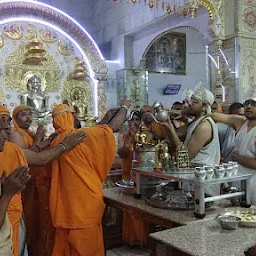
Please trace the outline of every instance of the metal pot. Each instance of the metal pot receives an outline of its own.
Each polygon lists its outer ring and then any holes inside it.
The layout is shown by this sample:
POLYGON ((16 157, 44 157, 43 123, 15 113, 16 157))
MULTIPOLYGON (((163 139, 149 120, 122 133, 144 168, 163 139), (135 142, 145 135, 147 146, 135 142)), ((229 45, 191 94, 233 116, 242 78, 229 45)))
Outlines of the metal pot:
MULTIPOLYGON (((136 164, 134 164, 134 167, 152 167, 152 169, 155 165, 155 160, 154 162, 155 156, 155 150, 154 146, 146 146, 142 149, 138 150, 135 151, 135 156, 136 164)), ((161 179, 149 176, 141 175, 141 182, 140 186, 141 190, 141 194, 146 195, 147 195, 156 191, 156 187, 163 182, 163 179, 161 179)))

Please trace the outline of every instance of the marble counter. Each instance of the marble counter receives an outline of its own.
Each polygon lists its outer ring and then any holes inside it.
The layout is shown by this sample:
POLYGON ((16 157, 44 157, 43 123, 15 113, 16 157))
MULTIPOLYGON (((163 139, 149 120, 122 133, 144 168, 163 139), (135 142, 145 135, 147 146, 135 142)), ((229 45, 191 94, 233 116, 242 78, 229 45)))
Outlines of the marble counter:
POLYGON ((176 210, 167 210, 153 207, 149 205, 142 199, 136 199, 131 195, 125 194, 120 192, 119 188, 108 188, 104 190, 104 199, 107 204, 111 203, 113 207, 113 204, 118 205, 124 208, 128 208, 138 210, 143 213, 144 212, 148 214, 179 225, 185 225, 196 222, 201 222, 215 218, 219 214, 220 214, 224 207, 230 206, 226 200, 224 205, 215 205, 210 208, 206 210, 206 217, 202 220, 194 217, 194 211, 190 210, 186 211, 176 210))
POLYGON ((230 231, 221 228, 220 224, 215 220, 209 220, 204 222, 194 223, 186 226, 178 227, 174 229, 170 229, 156 233, 150 234, 150 237, 182 252, 188 253, 189 255, 198 256, 244 256, 244 252, 248 250, 252 246, 256 245, 256 228, 246 228, 238 227, 238 229, 230 231))

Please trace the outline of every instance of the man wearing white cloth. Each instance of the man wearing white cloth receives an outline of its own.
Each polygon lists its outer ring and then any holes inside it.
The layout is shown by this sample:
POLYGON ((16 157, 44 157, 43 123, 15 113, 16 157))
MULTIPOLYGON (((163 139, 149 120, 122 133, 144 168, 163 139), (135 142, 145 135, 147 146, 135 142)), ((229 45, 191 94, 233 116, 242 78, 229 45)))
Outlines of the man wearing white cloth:
MULTIPOLYGON (((0 178, 0 256, 13 256, 12 249, 12 228, 10 224, 8 219, 7 210, 9 203, 12 198, 16 193, 20 193, 25 187, 25 183, 30 179, 30 175, 28 173, 28 169, 26 166, 22 166, 13 171, 7 178, 4 170, 0 170, 1 175, 0 178)), ((4 130, 4 126, 2 124, 2 119, 0 119, 0 153, 4 148, 5 141, 7 141, 7 136, 4 130)), ((5 161, 2 158, 0 161, 5 161)))
POLYGON ((235 141, 235 151, 232 155, 232 160, 238 162, 239 166, 239 171, 249 172, 253 174, 251 181, 251 203, 256 206, 256 93, 250 92, 246 95, 249 95, 244 103, 245 117, 240 116, 236 115, 228 115, 216 113, 213 114, 212 117, 216 122, 222 122, 234 127, 238 130, 235 141))
MULTIPOLYGON (((207 115, 212 112, 210 107, 214 101, 214 97, 212 93, 208 90, 203 87, 200 83, 193 92, 190 98, 186 100, 182 111, 182 115, 191 116, 195 118, 188 126, 186 138, 184 144, 187 146, 190 162, 196 166, 207 165, 213 166, 220 163, 220 149, 217 126, 213 120, 207 115)), ((181 143, 180 139, 179 139, 171 122, 169 122, 168 128, 170 136, 176 147, 178 148, 181 143)), ((220 189, 219 185, 212 185, 205 188, 206 193, 208 193, 212 195, 216 195, 220 193, 220 189)), ((186 188, 183 186, 184 190, 186 188)))

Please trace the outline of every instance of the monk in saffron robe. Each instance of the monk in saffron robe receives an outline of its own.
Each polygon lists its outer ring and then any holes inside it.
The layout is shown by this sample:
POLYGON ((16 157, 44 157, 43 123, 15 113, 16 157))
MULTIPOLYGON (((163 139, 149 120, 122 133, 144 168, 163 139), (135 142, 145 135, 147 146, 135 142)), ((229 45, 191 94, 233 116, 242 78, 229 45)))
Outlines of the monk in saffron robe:
MULTIPOLYGON (((0 153, 0 159, 5 159, 0 164, 0 170, 5 170, 7 173, 7 175, 11 174, 15 169, 21 166, 27 166, 28 163, 34 165, 45 165, 54 159, 58 157, 63 153, 68 150, 74 147, 80 143, 85 139, 85 133, 79 133, 70 135, 65 138, 65 142, 63 144, 65 145, 65 149, 63 149, 63 145, 59 145, 52 149, 47 150, 43 152, 37 153, 26 149, 22 149, 13 143, 9 142, 5 143, 4 151, 0 153)), ((13 255, 15 256, 19 256, 19 231, 20 223, 23 211, 22 206, 21 194, 16 194, 12 199, 9 205, 8 209, 8 213, 9 219, 12 227, 13 255)), ((4 129, 6 132, 8 139, 11 133, 11 119, 9 111, 6 106, 0 104, 0 116, 4 123, 4 129)))
MULTIPOLYGON (((101 222, 105 207, 103 197, 102 182, 106 179, 115 157, 116 144, 113 132, 117 130, 117 125, 121 126, 124 122, 127 110, 130 104, 128 100, 123 101, 128 105, 120 109, 117 114, 108 125, 98 125, 88 128, 82 128, 88 133, 85 142, 64 154, 57 160, 52 163, 52 177, 50 197, 50 209, 53 223, 56 228, 55 244, 53 252, 53 256, 104 256, 104 246, 101 222)), ((73 116, 67 104, 62 104, 55 107, 52 112, 53 120, 53 126, 60 134, 52 141, 51 146, 55 146, 63 140, 64 136, 71 132, 75 133, 82 129, 74 129, 73 116)))
MULTIPOLYGON (((27 161, 22 151, 19 147, 12 143, 8 142, 5 143, 4 151, 0 153, 0 159, 4 159, 5 160, 0 162, 0 170, 6 170, 8 176, 9 175, 17 168, 17 167, 27 165, 27 161)), ((22 215, 22 209, 21 194, 17 194, 15 195, 14 195, 10 202, 8 209, 8 214, 9 220, 11 224, 13 233, 12 238, 14 248, 13 252, 14 256, 18 256, 19 246, 19 231, 20 223, 22 215)), ((6 106, 0 106, 0 116, 4 115, 9 116, 9 111, 6 106)))
MULTIPOLYGON (((51 167, 43 167, 29 166, 30 168, 31 180, 27 183, 26 187, 22 193, 22 198, 24 213, 24 217, 26 229, 26 239, 29 256, 38 255, 52 255, 52 253, 54 242, 55 230, 52 224, 49 208, 49 199, 51 176, 51 167)), ((35 136, 29 129, 32 122, 32 115, 31 108, 25 105, 20 105, 14 109, 12 117, 13 119, 14 128, 10 137, 10 141, 13 142, 21 148, 31 150, 35 152, 42 151, 50 145, 51 137, 42 142, 44 135, 43 126, 39 126, 35 136)))
MULTIPOLYGON (((7 213, 10 202, 13 196, 14 196, 18 193, 25 188, 25 183, 29 180, 30 176, 28 174, 28 168, 25 166, 21 166, 14 170, 7 176, 6 171, 0 169, 0 255, 9 256, 13 255, 12 248, 12 230, 7 213)), ((5 132, 4 123, 2 118, 0 118, 0 152, 4 151, 5 144, 7 140, 7 136, 5 132)), ((7 159, 1 158, 0 163, 7 159)))
MULTIPOLYGON (((0 153, 0 159, 4 159, 5 160, 0 162, 0 171, 4 170, 8 173, 6 174, 9 175, 18 167, 27 165, 27 161, 22 151, 19 147, 12 143, 6 141, 4 151, 0 153)), ((11 224, 13 233, 12 238, 14 249, 13 254, 14 256, 18 256, 19 246, 19 231, 20 223, 22 215, 22 207, 21 194, 16 194, 11 200, 8 208, 8 212, 9 220, 11 224)))
MULTIPOLYGON (((132 111, 128 120, 128 124, 129 130, 123 134, 119 136, 118 151, 119 155, 122 159, 121 163, 122 171, 122 179, 127 180, 133 179, 133 177, 130 177, 132 166, 133 155, 135 144, 135 136, 141 122, 141 115, 139 111, 132 111)), ((131 210, 127 209, 123 209, 123 222, 122 229, 123 241, 130 245, 130 246, 135 245, 147 245, 149 230, 149 224, 145 221, 141 215, 131 210)))

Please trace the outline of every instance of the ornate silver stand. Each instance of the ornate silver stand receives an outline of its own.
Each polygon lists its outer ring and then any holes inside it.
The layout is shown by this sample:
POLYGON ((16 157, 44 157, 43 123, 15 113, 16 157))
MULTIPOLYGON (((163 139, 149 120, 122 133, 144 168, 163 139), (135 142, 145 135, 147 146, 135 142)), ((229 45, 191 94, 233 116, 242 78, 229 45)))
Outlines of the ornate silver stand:
POLYGON ((237 176, 218 178, 206 179, 202 181, 197 179, 194 174, 193 169, 186 169, 182 170, 174 169, 169 172, 156 172, 151 168, 135 168, 134 170, 136 173, 136 190, 137 198, 141 193, 141 175, 152 176, 158 178, 169 180, 174 180, 191 184, 194 188, 195 194, 195 211, 194 213, 196 218, 205 218, 205 203, 240 196, 245 196, 245 202, 240 206, 247 207, 251 207, 250 192, 250 182, 251 174, 238 172, 237 176), (219 184, 229 182, 233 182, 236 181, 241 181, 241 191, 239 192, 232 193, 220 195, 212 196, 205 198, 205 186, 213 184, 219 184))

